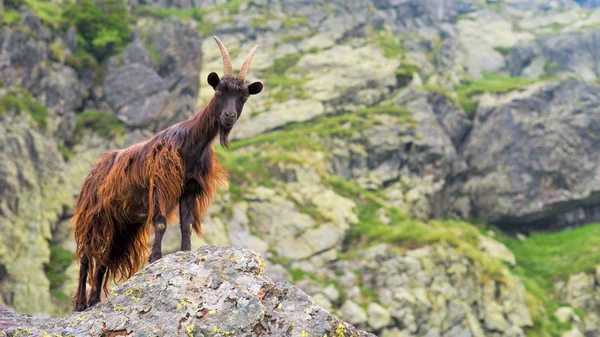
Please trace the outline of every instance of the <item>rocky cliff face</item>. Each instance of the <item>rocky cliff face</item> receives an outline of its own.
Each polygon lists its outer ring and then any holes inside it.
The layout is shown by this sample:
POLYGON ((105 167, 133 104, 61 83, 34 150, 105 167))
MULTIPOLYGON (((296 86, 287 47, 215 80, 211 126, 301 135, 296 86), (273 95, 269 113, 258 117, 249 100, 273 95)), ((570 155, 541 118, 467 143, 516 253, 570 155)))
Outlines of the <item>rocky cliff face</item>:
MULTIPOLYGON (((560 298, 551 287, 523 277, 523 255, 516 255, 476 226, 481 221, 515 232, 574 227, 597 221, 596 105, 598 86, 591 80, 597 76, 596 33, 600 13, 593 1, 301 1, 269 0, 235 1, 127 1, 131 31, 121 47, 101 59, 82 53, 82 34, 69 19, 52 20, 64 11, 61 3, 50 5, 34 1, 7 3, 0 30, 0 72, 3 85, 0 115, 5 139, 0 156, 0 230, 16 234, 0 238, 0 290, 2 302, 24 313, 59 313, 69 309, 64 299, 73 291, 76 268, 68 221, 79 186, 92 162, 105 150, 129 145, 191 114, 213 94, 205 82, 208 73, 222 70, 220 55, 209 35, 216 34, 224 41, 238 66, 254 43, 261 46, 253 62, 249 80, 262 80, 266 90, 250 100, 232 133, 232 151, 217 150, 220 159, 233 176, 230 190, 220 192, 204 221, 205 238, 194 238, 194 248, 206 244, 251 248, 264 257, 270 276, 296 283, 325 308, 349 322, 383 336, 557 336, 576 328, 593 336, 594 331, 571 322, 556 324, 554 305, 560 298), (19 268, 25 260, 31 267, 19 268)), ((180 235, 174 225, 165 236, 165 253, 177 250, 180 235)), ((594 306, 577 309, 591 313, 594 306)))

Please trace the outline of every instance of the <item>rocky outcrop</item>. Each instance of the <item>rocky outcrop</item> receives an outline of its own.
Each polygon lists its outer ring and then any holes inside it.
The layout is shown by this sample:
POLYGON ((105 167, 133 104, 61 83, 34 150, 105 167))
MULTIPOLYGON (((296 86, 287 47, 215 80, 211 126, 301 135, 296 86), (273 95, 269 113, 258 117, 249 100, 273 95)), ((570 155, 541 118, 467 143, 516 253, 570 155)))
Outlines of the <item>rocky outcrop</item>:
POLYGON ((48 134, 32 127, 32 122, 28 115, 15 116, 15 111, 8 111, 6 116, 0 118, 0 232, 4 234, 0 235, 0 302, 12 306, 21 313, 51 312, 52 306, 49 290, 49 282, 44 273, 44 264, 49 261, 50 253, 48 242, 52 237, 52 229, 62 214, 65 206, 71 203, 71 195, 66 183, 65 169, 56 142, 48 139, 48 134))
POLYGON ((310 287, 310 281, 304 287, 314 294, 313 298, 328 298, 339 310, 340 317, 357 326, 376 332, 382 336, 525 336, 524 329, 533 325, 525 300, 525 289, 521 281, 506 274, 507 279, 501 282, 491 280, 485 281, 485 267, 470 261, 453 249, 442 245, 411 250, 401 254, 389 245, 383 244, 359 252, 357 258, 332 263, 330 277, 343 289, 341 296, 331 295, 327 288, 310 287), (378 294, 367 302, 363 301, 367 294, 378 294), (366 310, 356 303, 368 304, 366 310))
POLYGON ((340 320, 316 304, 301 290, 285 282, 274 283, 265 272, 265 263, 260 256, 249 250, 210 246, 187 252, 180 252, 166 256, 153 264, 146 267, 130 279, 112 291, 106 299, 97 305, 81 313, 74 313, 62 319, 53 319, 37 316, 30 317, 13 314, 4 310, 0 311, 0 335, 22 334, 32 335, 109 336, 143 335, 164 336, 258 336, 265 335, 288 336, 374 336, 340 320))
POLYGON ((543 36, 532 43, 520 44, 512 49, 508 57, 508 67, 512 76, 521 76, 534 78, 569 74, 573 74, 584 80, 593 80, 598 76, 600 67, 599 41, 600 37, 600 29, 597 28, 580 32, 573 32, 543 36))
POLYGON ((600 112, 597 107, 600 99, 597 86, 572 80, 533 87, 528 93, 516 97, 512 95, 508 101, 480 109, 474 122, 473 129, 465 146, 463 155, 467 168, 459 174, 467 178, 459 190, 462 195, 468 195, 472 216, 481 217, 507 228, 518 226, 533 228, 566 227, 599 220, 597 204, 599 183, 596 173, 600 166, 600 157, 594 149, 599 146, 597 135, 600 131, 600 112))
POLYGON ((75 111, 82 107, 89 87, 80 81, 75 70, 61 62, 55 62, 54 59, 62 57, 63 59, 75 50, 76 43, 68 43, 74 33, 70 30, 65 31, 62 36, 45 27, 37 17, 30 13, 25 13, 18 25, 3 27, 0 31, 0 77, 2 81, 2 86, 6 88, 17 86, 25 89, 33 95, 36 99, 45 104, 50 111, 53 121, 52 130, 56 138, 62 141, 69 139, 75 125, 75 111), (55 55, 56 49, 52 50, 51 45, 60 52, 62 56, 55 55))
POLYGON ((574 327, 574 334, 589 336, 600 336, 600 266, 598 266, 594 273, 579 273, 571 276, 565 284, 563 284, 561 291, 562 300, 572 306, 571 308, 567 307, 559 308, 555 315, 563 322, 571 323, 574 327), (572 308, 573 308, 578 309, 586 313, 584 317, 579 317, 572 308))
POLYGON ((113 57, 108 64, 103 90, 107 102, 121 120, 130 128, 158 131, 190 116, 194 111, 199 88, 198 74, 200 70, 202 57, 200 34, 188 24, 176 19, 169 19, 140 28, 144 33, 136 33, 134 39, 127 47, 122 57, 113 57))

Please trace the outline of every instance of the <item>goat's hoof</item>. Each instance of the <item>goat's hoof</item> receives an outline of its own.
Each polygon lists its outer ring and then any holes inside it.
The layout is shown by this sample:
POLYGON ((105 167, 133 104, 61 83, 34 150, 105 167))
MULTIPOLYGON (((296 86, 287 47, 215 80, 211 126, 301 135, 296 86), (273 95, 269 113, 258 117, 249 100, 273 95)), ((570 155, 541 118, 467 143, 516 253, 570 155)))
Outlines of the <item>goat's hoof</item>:
POLYGON ((94 298, 90 299, 90 300, 88 304, 89 307, 91 307, 95 305, 100 302, 100 300, 95 298, 94 298))
POLYGON ((80 303, 79 303, 75 305, 75 311, 79 312, 83 311, 88 308, 87 307, 86 304, 80 303))

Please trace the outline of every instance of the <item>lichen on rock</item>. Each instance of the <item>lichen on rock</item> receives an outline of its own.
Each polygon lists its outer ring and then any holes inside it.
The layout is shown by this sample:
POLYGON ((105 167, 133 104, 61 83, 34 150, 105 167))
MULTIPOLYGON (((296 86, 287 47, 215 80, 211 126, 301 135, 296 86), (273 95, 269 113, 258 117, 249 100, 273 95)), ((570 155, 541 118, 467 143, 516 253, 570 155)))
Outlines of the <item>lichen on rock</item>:
POLYGON ((83 312, 75 313, 61 319, 38 316, 29 317, 0 310, 0 335, 9 336, 24 330, 34 335, 91 336, 122 335, 180 336, 256 336, 265 335, 288 336, 374 336, 342 321, 317 305, 302 290, 284 282, 274 283, 266 273, 264 260, 254 252, 246 249, 225 248, 213 246, 205 246, 196 250, 171 254, 146 267, 111 292, 107 299, 83 312))

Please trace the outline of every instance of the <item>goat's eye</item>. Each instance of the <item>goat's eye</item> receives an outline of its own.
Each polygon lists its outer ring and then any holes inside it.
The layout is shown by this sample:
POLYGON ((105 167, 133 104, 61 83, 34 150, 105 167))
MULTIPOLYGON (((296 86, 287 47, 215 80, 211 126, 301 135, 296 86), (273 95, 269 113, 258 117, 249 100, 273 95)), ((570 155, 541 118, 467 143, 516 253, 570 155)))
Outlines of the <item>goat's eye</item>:
POLYGON ((243 97, 244 102, 245 101, 250 97, 247 95, 243 97))
POLYGON ((221 93, 221 91, 219 90, 215 90, 215 95, 219 96, 221 93))

